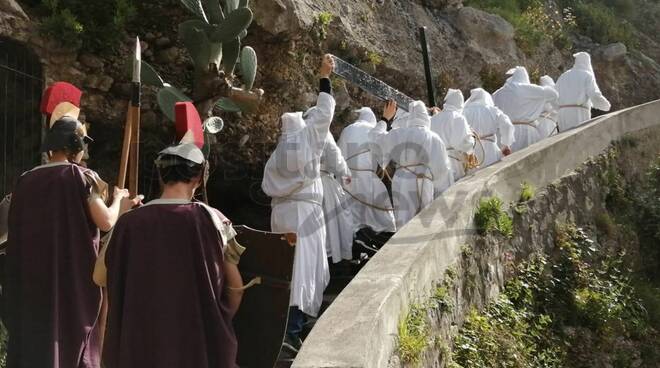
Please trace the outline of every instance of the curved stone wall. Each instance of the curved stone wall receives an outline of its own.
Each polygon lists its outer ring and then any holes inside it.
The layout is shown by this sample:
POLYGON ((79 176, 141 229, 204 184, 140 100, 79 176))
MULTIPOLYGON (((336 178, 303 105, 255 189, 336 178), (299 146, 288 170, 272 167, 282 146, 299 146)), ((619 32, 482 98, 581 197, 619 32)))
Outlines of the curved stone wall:
POLYGON ((350 283, 317 322, 293 364, 294 368, 323 367, 387 367, 395 348, 398 322, 412 302, 428 296, 434 283, 442 279, 445 271, 461 257, 461 246, 467 243, 474 234, 473 213, 480 198, 495 194, 505 202, 517 201, 521 182, 525 181, 538 188, 543 188, 580 166, 591 157, 601 154, 611 143, 625 134, 660 125, 660 100, 601 116, 574 130, 555 136, 508 157, 498 163, 462 180, 452 187, 396 234, 350 283))

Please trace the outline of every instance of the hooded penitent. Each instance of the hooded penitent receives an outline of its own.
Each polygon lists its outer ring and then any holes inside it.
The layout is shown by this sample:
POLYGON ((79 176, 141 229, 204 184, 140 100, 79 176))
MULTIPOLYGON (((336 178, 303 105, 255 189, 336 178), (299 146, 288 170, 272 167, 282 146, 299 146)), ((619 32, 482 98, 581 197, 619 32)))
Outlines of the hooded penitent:
POLYGON ((349 193, 349 199, 354 225, 353 231, 357 232, 360 228, 368 227, 377 232, 394 232, 396 228, 390 197, 384 184, 377 174, 378 163, 383 161, 381 148, 374 142, 369 139, 369 131, 376 126, 377 120, 372 110, 366 106, 356 111, 360 114, 358 120, 344 128, 338 141, 338 145, 352 174, 351 183, 344 188, 349 193))
MULTIPOLYGON (((226 250, 234 235, 229 222, 219 211, 204 204, 186 199, 156 199, 121 216, 113 230, 104 253, 104 262, 96 265, 95 280, 103 280, 98 275, 103 266, 107 267, 107 284, 109 300, 108 322, 103 355, 104 365, 109 368, 188 366, 202 368, 235 367, 237 346, 227 294, 224 272, 225 263, 230 261, 226 250)), ((175 108, 177 112, 177 138, 181 138, 180 143, 166 148, 158 154, 155 164, 158 170, 174 170, 178 167, 199 167, 206 161, 200 147, 204 144, 199 116, 191 103, 179 103, 175 108)))
POLYGON ((461 90, 449 89, 445 98, 445 102, 442 111, 431 118, 431 130, 440 136, 446 146, 452 169, 455 181, 461 178, 465 175, 464 164, 464 154, 472 153, 475 141, 469 126, 463 114, 464 97, 461 90))
MULTIPOLYGON (((5 306, 5 322, 9 335, 7 358, 7 367, 59 367, 96 368, 100 367, 98 318, 101 305, 101 290, 92 281, 90 277, 97 256, 99 243, 99 230, 90 217, 89 201, 104 194, 100 179, 93 171, 65 161, 41 165, 23 174, 15 185, 9 215, 9 227, 6 263, 6 283, 3 287, 5 306)), ((46 150, 70 148, 72 144, 82 145, 85 134, 77 134, 81 124, 72 117, 55 120, 46 138, 46 150)), ((60 104, 55 96, 58 89, 53 85, 44 96, 45 113, 52 113, 60 104)), ((80 102, 79 95, 64 99, 80 102)))
POLYGON ((454 183, 445 146, 440 137, 429 129, 430 119, 425 105, 420 100, 410 103, 407 127, 387 131, 386 123, 382 121, 370 132, 370 138, 383 148, 384 159, 381 164, 385 167, 392 161, 398 165, 393 179, 392 192, 395 217, 397 229, 404 225, 424 208, 431 203, 433 199, 454 183))
POLYGON ((514 135, 514 128, 509 118, 498 108, 494 104, 492 98, 489 93, 481 88, 477 88, 472 90, 463 110, 463 114, 471 128, 477 133, 479 140, 476 144, 475 149, 475 153, 482 163, 481 167, 486 167, 500 160, 502 156, 498 143, 503 146, 511 146, 515 140, 514 135), (498 142, 498 137, 502 139, 498 142))
POLYGON ((512 147, 512 151, 518 151, 534 143, 539 140, 541 135, 536 122, 544 110, 545 104, 553 102, 557 99, 557 92, 552 88, 535 85, 530 83, 529 77, 527 71, 524 67, 519 66, 507 72, 512 75, 506 82, 504 86, 498 90, 493 95, 494 104, 503 111, 510 119, 515 126, 515 141, 512 147))
MULTIPOLYGON (((541 139, 557 134, 558 130, 558 101, 557 100, 548 103, 544 106, 544 110, 538 121, 538 127, 541 134, 541 139)), ((546 87, 555 88, 555 81, 549 76, 545 75, 540 78, 540 86, 546 87)))
POLYGON ((322 302, 323 292, 329 281, 329 270, 326 255, 326 237, 325 220, 323 214, 323 187, 320 170, 321 157, 334 113, 335 103, 334 98, 328 93, 320 92, 315 109, 305 121, 301 113, 287 113, 281 117, 282 131, 278 144, 265 166, 262 188, 265 193, 272 198, 271 228, 273 232, 297 233, 297 237, 290 304, 303 312, 313 316, 318 314, 322 302))
POLYGON ((575 63, 573 67, 561 75, 557 81, 556 88, 559 94, 559 130, 564 131, 575 127, 586 121, 591 119, 591 107, 604 111, 609 111, 611 107, 610 103, 602 94, 597 84, 591 63, 591 59, 589 54, 585 52, 574 53, 575 63))
POLYGON ((343 260, 352 260, 353 231, 353 221, 348 194, 344 190, 341 184, 345 178, 351 177, 351 172, 332 134, 328 133, 321 159, 321 178, 323 186, 323 208, 326 225, 326 249, 333 262, 337 263, 343 260))

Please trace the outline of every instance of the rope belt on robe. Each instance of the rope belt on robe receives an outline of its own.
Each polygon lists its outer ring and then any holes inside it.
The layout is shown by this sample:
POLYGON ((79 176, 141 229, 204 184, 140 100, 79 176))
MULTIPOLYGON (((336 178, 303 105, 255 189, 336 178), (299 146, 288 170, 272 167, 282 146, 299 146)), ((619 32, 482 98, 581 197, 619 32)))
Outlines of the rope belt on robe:
POLYGON ((526 122, 522 122, 516 121, 511 123, 514 125, 523 125, 527 126, 532 127, 538 130, 539 129, 537 125, 536 121, 526 122))
POLYGON ((555 128, 553 130, 549 135, 550 136, 554 135, 559 133, 559 124, 557 120, 551 118, 551 113, 547 112, 546 112, 542 114, 541 113, 540 118, 544 118, 551 121, 555 124, 555 128))
POLYGON ((429 171, 431 170, 427 165, 422 163, 413 164, 398 166, 398 168, 402 169, 409 172, 416 176, 416 187, 417 191, 418 203, 417 214, 421 211, 422 207, 423 189, 423 180, 429 180, 433 183, 434 179, 433 174, 429 176, 424 173, 417 173, 410 168, 417 167, 423 167, 429 171), (420 180, 422 180, 422 186, 420 190, 420 180))
MULTIPOLYGON (((342 186, 344 191, 355 200, 362 204, 366 206, 377 210, 389 212, 394 210, 394 208, 388 208, 379 206, 368 202, 358 197, 351 192, 349 190, 342 186)), ((366 169, 348 167, 351 172, 371 172, 376 174, 375 170, 371 169, 366 169)), ((368 150, 361 151, 348 157, 345 161, 347 162, 352 159, 363 154, 371 152, 369 148, 368 150)), ((383 170, 384 174, 378 178, 382 180, 387 170, 383 170)))
POLYGON ((450 158, 456 161, 460 162, 463 160, 459 157, 455 157, 456 153, 460 154, 461 152, 452 147, 447 147, 446 150, 449 158, 450 158), (452 151, 452 153, 449 152, 452 151))
POLYGON ((568 105, 560 105, 559 108, 581 108, 586 110, 590 110, 590 108, 586 106, 578 104, 570 104, 568 105))
MULTIPOLYGON (((388 208, 379 206, 361 199, 344 187, 343 186, 344 191, 355 200, 362 204, 366 206, 377 210, 390 212, 394 210, 394 208, 388 208)), ((383 170, 383 174, 379 177, 374 169, 366 169, 349 167, 350 172, 371 172, 375 174, 382 180, 387 173, 386 169, 383 170)), ((348 157, 345 161, 347 162, 354 158, 359 156, 363 154, 369 153, 372 151, 370 149, 366 149, 366 150, 358 152, 348 157)))
MULTIPOLYGON (((376 171, 372 169, 370 169, 354 168, 349 166, 349 169, 353 172, 371 172, 377 175, 381 180, 384 178, 384 174, 382 175, 378 175, 376 171)), ((367 150, 361 151, 352 155, 345 159, 346 162, 350 161, 350 160, 363 154, 369 153, 372 151, 369 149, 365 149, 367 150)))
POLYGON ((294 196, 305 188, 312 185, 314 181, 303 181, 296 187, 290 192, 283 196, 277 197, 272 197, 272 203, 276 205, 289 201, 305 202, 317 205, 322 207, 322 201, 318 201, 311 198, 297 198, 294 196))
POLYGON ((483 143, 484 140, 488 141, 495 144, 496 134, 492 133, 481 136, 481 135, 472 128, 472 135, 475 139, 475 142, 473 146, 474 150, 478 144, 480 146, 483 154, 482 160, 480 162, 477 157, 477 161, 471 164, 469 162, 467 168, 466 166, 466 171, 481 166, 485 160, 486 153, 483 143))

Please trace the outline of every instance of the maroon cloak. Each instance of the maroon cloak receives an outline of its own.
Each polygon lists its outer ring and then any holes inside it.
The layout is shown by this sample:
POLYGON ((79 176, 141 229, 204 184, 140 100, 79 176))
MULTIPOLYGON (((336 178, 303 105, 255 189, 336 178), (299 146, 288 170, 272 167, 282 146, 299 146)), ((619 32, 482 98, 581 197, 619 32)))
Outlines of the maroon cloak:
POLYGON ((38 167, 24 174, 19 180, 13 193, 9 216, 9 229, 7 255, 5 320, 9 336, 7 359, 7 368, 99 368, 99 354, 97 321, 101 304, 101 289, 94 284, 91 277, 98 252, 99 232, 89 213, 88 200, 92 187, 84 174, 90 170, 72 164, 65 163, 38 167))
POLYGON ((157 200, 121 216, 112 233, 105 256, 109 302, 108 320, 103 353, 103 363, 108 368, 231 368, 235 367, 237 346, 229 309, 223 291, 226 282, 223 273, 223 244, 218 231, 206 208, 197 203, 157 200))

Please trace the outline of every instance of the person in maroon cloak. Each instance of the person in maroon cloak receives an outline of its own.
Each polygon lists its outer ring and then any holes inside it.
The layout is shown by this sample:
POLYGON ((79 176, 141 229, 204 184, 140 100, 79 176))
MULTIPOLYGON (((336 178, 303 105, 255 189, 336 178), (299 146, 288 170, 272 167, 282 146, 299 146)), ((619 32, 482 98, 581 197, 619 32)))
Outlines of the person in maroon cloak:
POLYGON ((229 221, 216 209, 192 200, 195 190, 201 185, 204 169, 204 155, 195 144, 185 143, 162 150, 156 160, 156 166, 163 189, 161 197, 127 213, 119 219, 96 265, 94 280, 100 285, 107 285, 109 300, 108 318, 103 353, 103 365, 108 368, 133 368, 156 367, 181 368, 236 368, 237 343, 232 324, 232 319, 239 306, 242 292, 242 281, 237 267, 238 259, 243 249, 234 239, 235 233, 229 221))
POLYGON ((97 257, 99 242, 99 230, 109 231, 121 213, 137 203, 128 199, 128 191, 115 189, 113 203, 107 208, 105 204, 107 186, 94 171, 78 166, 91 139, 87 136, 83 125, 74 118, 66 116, 56 120, 46 135, 41 151, 49 154, 49 163, 34 168, 21 176, 13 192, 9 213, 5 300, 5 321, 9 337, 7 355, 7 368, 96 368, 100 367, 98 319, 102 300, 101 291, 90 278, 97 257))

